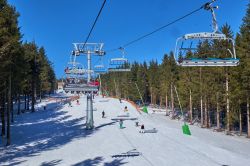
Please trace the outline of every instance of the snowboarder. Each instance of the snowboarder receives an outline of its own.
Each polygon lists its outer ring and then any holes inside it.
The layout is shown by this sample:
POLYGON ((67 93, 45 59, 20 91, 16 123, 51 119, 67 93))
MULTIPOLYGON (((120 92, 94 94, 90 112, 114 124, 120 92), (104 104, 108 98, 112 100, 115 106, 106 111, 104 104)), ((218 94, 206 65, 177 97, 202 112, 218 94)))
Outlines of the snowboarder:
POLYGON ((141 125, 141 129, 140 133, 144 133, 145 132, 144 129, 144 124, 141 125))
POLYGON ((105 113, 103 109, 102 114, 102 118, 106 117, 105 116, 105 113))
POLYGON ((129 111, 128 110, 126 105, 124 111, 125 112, 129 111))

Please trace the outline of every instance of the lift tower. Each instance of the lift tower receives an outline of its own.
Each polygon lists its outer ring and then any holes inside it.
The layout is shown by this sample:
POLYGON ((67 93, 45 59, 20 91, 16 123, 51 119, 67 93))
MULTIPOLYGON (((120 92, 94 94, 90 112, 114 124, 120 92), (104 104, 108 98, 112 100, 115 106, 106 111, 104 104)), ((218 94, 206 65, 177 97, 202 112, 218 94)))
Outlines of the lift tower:
POLYGON ((103 43, 73 43, 74 47, 74 49, 72 53, 73 55, 80 56, 82 54, 87 56, 87 67, 88 65, 87 72, 88 76, 87 79, 87 83, 89 83, 90 82, 92 70, 91 69, 91 56, 95 55, 96 56, 104 56, 105 54, 105 52, 103 50, 103 43))

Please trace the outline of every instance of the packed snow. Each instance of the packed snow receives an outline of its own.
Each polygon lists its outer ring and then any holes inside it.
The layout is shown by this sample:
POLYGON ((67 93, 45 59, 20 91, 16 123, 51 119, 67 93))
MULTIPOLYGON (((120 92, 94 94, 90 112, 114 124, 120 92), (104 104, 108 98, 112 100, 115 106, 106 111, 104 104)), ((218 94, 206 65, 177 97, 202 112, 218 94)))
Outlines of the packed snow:
POLYGON ((213 132, 207 129, 202 129, 196 126, 190 126, 192 136, 184 135, 181 129, 183 122, 179 121, 171 120, 162 113, 156 113, 149 111, 149 114, 139 112, 129 103, 123 100, 121 104, 118 99, 110 98, 104 98, 96 96, 94 100, 94 120, 95 130, 85 130, 86 110, 86 96, 82 96, 79 100, 79 105, 74 101, 71 108, 68 103, 45 101, 36 106, 36 113, 25 113, 15 117, 15 122, 12 126, 12 145, 8 147, 0 146, 0 165, 22 165, 37 166, 54 165, 95 166, 99 165, 110 166, 126 165, 131 166, 189 166, 220 166, 224 165, 233 166, 243 166, 250 165, 250 140, 246 138, 234 136, 228 136, 223 133, 213 132), (153 133, 140 133, 140 127, 143 123, 146 131, 154 128, 159 132, 153 133), (115 118, 134 119, 138 120, 123 120, 123 128, 120 128, 119 121, 110 120, 115 118), (102 111, 105 111, 105 118, 102 118, 102 111), (128 107, 128 111, 124 112, 125 105, 128 107), (136 122, 139 122, 139 126, 136 126, 136 122))

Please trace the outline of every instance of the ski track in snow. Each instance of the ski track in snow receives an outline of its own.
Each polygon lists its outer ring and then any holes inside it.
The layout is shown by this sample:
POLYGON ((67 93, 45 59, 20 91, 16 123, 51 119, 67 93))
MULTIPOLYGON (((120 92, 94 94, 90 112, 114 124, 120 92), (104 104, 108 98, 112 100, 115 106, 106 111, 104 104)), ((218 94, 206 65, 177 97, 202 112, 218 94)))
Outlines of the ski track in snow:
POLYGON ((139 114, 133 106, 124 100, 121 104, 118 99, 95 97, 94 102, 94 120, 95 130, 85 130, 86 101, 86 97, 82 96, 80 100, 80 105, 77 105, 75 100, 72 104, 73 108, 59 103, 51 102, 44 102, 37 105, 38 112, 32 113, 27 113, 16 116, 15 123, 11 126, 12 138, 12 145, 8 147, 3 147, 3 142, 1 142, 0 151, 0 165, 49 166, 55 165, 88 166, 95 166, 99 165, 106 166, 117 166, 121 165, 136 166, 218 166, 226 165, 231 166, 245 166, 250 165, 250 140, 242 137, 233 136, 228 136, 223 133, 219 133, 206 129, 202 129, 196 126, 190 126, 192 136, 183 135, 181 128, 183 122, 179 121, 171 120, 163 114, 139 114), (128 120, 124 121, 124 129, 119 129, 119 123, 111 120, 119 115, 126 114, 122 111, 126 105, 129 111, 130 117, 138 118, 139 124, 144 124, 146 129, 156 128, 158 133, 139 133, 140 128, 135 126, 136 121, 128 120), (110 156, 128 152, 135 149, 142 155, 133 157, 113 158, 110 156), (106 118, 101 118, 101 113, 104 109, 106 118), (42 109, 45 104, 47 109, 42 109))

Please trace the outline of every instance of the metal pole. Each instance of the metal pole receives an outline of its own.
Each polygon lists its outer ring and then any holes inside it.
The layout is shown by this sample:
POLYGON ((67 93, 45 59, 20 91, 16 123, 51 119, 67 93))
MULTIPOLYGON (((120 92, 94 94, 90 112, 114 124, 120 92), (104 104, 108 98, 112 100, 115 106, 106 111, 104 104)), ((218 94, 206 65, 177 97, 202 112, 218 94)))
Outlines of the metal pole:
POLYGON ((135 84, 139 94, 142 101, 143 106, 144 104, 144 102, 141 94, 138 87, 137 83, 135 81, 135 84))
POLYGON ((100 95, 102 95, 102 86, 101 77, 99 73, 99 77, 100 87, 99 86, 100 95))
POLYGON ((88 69, 88 74, 87 83, 90 83, 91 75, 91 54, 89 50, 87 53, 88 69))
POLYGON ((182 112, 182 107, 180 101, 177 90, 175 84, 174 86, 175 90, 179 104, 182 115, 184 118, 183 110, 182 112))
POLYGON ((86 129, 90 129, 90 130, 94 128, 93 113, 93 104, 92 97, 92 93, 89 93, 87 96, 87 111, 86 109, 87 113, 86 124, 86 129))

